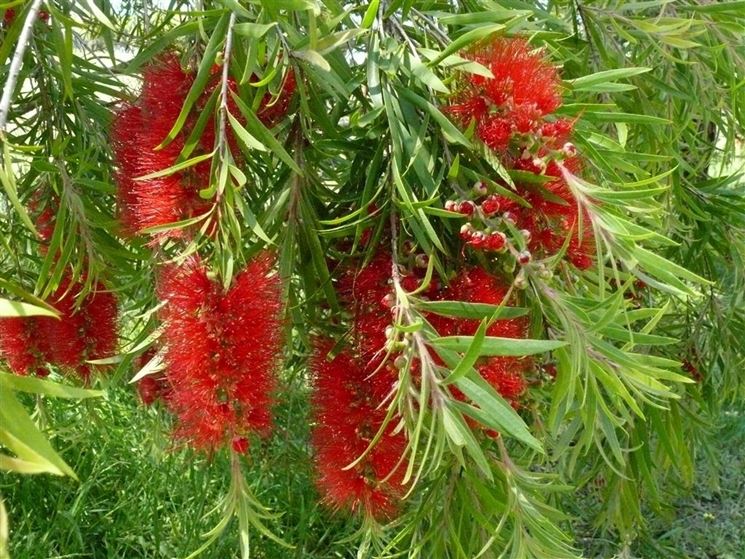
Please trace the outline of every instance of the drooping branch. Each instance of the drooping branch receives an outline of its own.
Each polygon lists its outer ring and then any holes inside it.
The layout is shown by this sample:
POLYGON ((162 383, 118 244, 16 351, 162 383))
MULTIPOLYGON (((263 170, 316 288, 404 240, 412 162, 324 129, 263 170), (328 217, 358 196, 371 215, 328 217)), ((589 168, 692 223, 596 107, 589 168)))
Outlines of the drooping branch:
POLYGON ((0 138, 4 137, 6 127, 13 93, 15 89, 22 65, 23 59, 32 28, 38 16, 42 0, 34 0, 30 8, 23 25, 10 66, 7 79, 0 100, 0 138))

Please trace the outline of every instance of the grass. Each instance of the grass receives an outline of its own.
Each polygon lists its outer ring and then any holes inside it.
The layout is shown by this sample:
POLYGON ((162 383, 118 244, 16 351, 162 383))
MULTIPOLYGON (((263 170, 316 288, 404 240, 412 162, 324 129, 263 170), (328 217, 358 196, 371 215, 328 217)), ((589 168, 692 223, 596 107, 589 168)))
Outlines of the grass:
POLYGON ((640 546, 639 555, 645 559, 666 559, 677 557, 688 559, 745 559, 745 413, 729 412, 722 417, 722 426, 715 443, 720 463, 712 470, 711 465, 702 459, 699 464, 699 482, 693 492, 675 502, 676 518, 670 523, 655 521, 651 524, 655 545, 640 546))
MULTIPOLYGON (((54 445, 76 472, 81 482, 46 475, 34 476, 0 475, 0 489, 10 516, 10 555, 16 559, 109 558, 164 558, 185 557, 200 546, 203 534, 219 521, 219 513, 205 517, 227 490, 230 469, 227 456, 202 457, 185 450, 174 449, 168 437, 169 427, 156 410, 139 406, 132 388, 111 388, 105 400, 91 401, 88 412, 81 414, 77 402, 46 401, 47 418, 55 427, 54 445)), ((278 434, 262 454, 265 463, 246 466, 245 473, 260 500, 274 511, 285 511, 278 525, 272 527, 297 547, 289 551, 259 536, 252 541, 252 557, 272 559, 346 557, 345 546, 336 542, 340 534, 348 533, 354 528, 319 507, 311 479, 307 448, 298 425, 308 425, 302 407, 291 402, 279 412, 278 434), (289 420, 296 423, 292 430, 285 429, 289 420), (258 471, 266 472, 257 480, 258 471)), ((201 556, 207 559, 239 557, 237 529, 234 522, 217 543, 201 556)))
MULTIPOLYGON (((9 512, 11 525, 11 555, 16 559, 90 558, 94 559, 183 558, 200 546, 201 536, 218 521, 218 514, 207 515, 227 489, 229 472, 227 456, 207 458, 174 448, 168 436, 169 426, 159 411, 140 406, 131 387, 111 387, 105 399, 81 403, 57 400, 44 403, 48 421, 55 426, 54 443, 79 476, 80 482, 46 475, 34 476, 0 475, 0 490, 9 512), (82 414, 80 405, 89 407, 82 414)), ((354 522, 347 522, 318 505, 318 497, 313 488, 307 443, 308 418, 303 394, 295 394, 278 411, 277 435, 257 455, 262 456, 262 464, 246 465, 246 475, 261 501, 273 510, 285 512, 278 524, 272 526, 283 538, 297 546, 290 551, 264 538, 254 537, 251 556, 260 559, 325 558, 354 557, 353 545, 340 541, 355 530, 354 522)), ((730 414, 723 419, 724 426, 716 443, 721 453, 721 476, 708 477, 707 463, 700 463, 701 483, 692 494, 674 503, 676 513, 674 521, 652 520, 648 528, 654 540, 637 544, 633 556, 643 559, 745 559, 745 415, 730 414)), ((237 530, 235 524, 202 556, 206 559, 227 559, 239 556, 237 530)))

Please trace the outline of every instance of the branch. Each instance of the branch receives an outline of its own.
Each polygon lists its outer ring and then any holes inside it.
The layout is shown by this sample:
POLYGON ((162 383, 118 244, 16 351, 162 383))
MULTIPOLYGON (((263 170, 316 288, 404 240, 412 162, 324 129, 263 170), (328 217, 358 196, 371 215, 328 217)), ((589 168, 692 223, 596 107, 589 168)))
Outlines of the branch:
POLYGON ((226 132, 227 124, 229 85, 229 71, 233 34, 233 28, 235 24, 236 17, 235 12, 232 12, 228 23, 223 61, 221 91, 221 101, 219 109, 220 115, 218 140, 218 153, 224 158, 224 152, 227 148, 226 132))
POLYGON ((26 47, 34 24, 38 16, 42 0, 33 0, 22 29, 16 47, 10 66, 7 80, 0 101, 0 138, 4 137, 12 96, 14 90, 19 76, 26 47))

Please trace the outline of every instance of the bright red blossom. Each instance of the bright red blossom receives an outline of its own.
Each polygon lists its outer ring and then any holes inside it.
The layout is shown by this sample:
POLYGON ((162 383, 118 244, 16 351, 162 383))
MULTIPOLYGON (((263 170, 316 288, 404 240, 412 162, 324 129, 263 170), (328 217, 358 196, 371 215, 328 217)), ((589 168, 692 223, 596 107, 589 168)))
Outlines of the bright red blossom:
POLYGON ((314 375, 315 392, 312 399, 315 423, 312 436, 318 473, 317 484, 326 502, 337 509, 363 513, 377 519, 389 519, 395 512, 403 492, 402 480, 404 469, 398 463, 407 444, 403 435, 393 433, 395 420, 388 424, 381 439, 360 463, 348 470, 343 469, 363 454, 383 423, 386 413, 375 386, 377 374, 370 376, 375 368, 365 367, 347 349, 329 361, 327 355, 334 345, 329 340, 317 343, 311 365, 314 375))
POLYGON ((38 336, 36 335, 37 321, 36 317, 9 317, 0 319, 0 357, 4 358, 11 372, 21 375, 35 374, 39 376, 44 376, 48 374, 43 365, 46 360, 38 344, 38 336))
POLYGON ((61 314, 59 319, 46 317, 0 318, 0 351, 7 361, 11 370, 18 374, 28 374, 47 375, 42 365, 47 362, 76 373, 87 382, 91 373, 91 365, 85 361, 100 359, 110 356, 116 350, 117 336, 116 324, 117 312, 116 298, 99 283, 94 284, 91 292, 78 303, 79 296, 82 285, 64 278, 57 290, 51 296, 49 302, 61 314))
POLYGON ((553 113, 560 104, 560 81, 556 70, 545 58, 542 53, 534 51, 525 40, 500 38, 470 53, 471 59, 482 64, 492 72, 493 79, 469 73, 462 91, 448 108, 449 112, 456 115, 466 126, 471 119, 476 119, 478 137, 491 149, 502 150, 507 147, 513 134, 529 134, 539 129, 544 116, 553 113))
POLYGON ((253 259, 235 279, 231 288, 226 293, 218 282, 209 278, 206 268, 198 259, 192 258, 179 267, 166 268, 162 273, 158 290, 161 298, 168 302, 160 314, 164 324, 166 375, 171 388, 168 403, 178 418, 176 435, 201 450, 214 451, 237 437, 244 437, 251 433, 264 436, 270 432, 272 395, 281 352, 281 286, 279 278, 273 270, 274 258, 264 252, 253 259))
MULTIPOLYGON (((119 110, 112 128, 112 140, 117 168, 115 176, 118 187, 118 209, 123 231, 126 235, 134 235, 145 229, 164 225, 206 214, 212 203, 199 197, 199 191, 209 187, 211 162, 207 160, 176 173, 146 180, 135 179, 169 168, 177 163, 180 154, 197 121, 197 114, 190 115, 179 133, 167 146, 157 149, 166 138, 181 111, 185 98, 195 79, 195 72, 183 70, 178 56, 170 52, 144 68, 142 94, 134 104, 125 103, 119 110)), ((288 108, 295 83, 291 72, 276 102, 270 107, 264 102, 258 117, 267 124, 280 119, 288 108)), ((206 123, 198 144, 191 157, 211 152, 216 144, 215 121, 214 116, 206 123)), ((221 68, 217 65, 209 83, 196 103, 197 111, 203 110, 209 97, 220 84, 221 68)), ((154 234, 154 240, 185 236, 185 229, 174 229, 154 234)), ((237 141, 230 130, 227 141, 235 159, 240 159, 237 141)), ((239 119, 240 112, 232 96, 228 100, 229 111, 239 119)), ((228 90, 237 92, 237 83, 231 77, 228 90)))

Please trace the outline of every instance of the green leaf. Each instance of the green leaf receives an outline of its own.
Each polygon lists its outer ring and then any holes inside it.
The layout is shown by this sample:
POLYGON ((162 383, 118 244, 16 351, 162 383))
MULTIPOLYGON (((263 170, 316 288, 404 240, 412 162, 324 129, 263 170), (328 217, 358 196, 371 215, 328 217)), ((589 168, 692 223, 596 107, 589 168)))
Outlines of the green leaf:
POLYGON ((247 131, 239 121, 228 111, 227 116, 231 127, 239 139, 250 149, 255 149, 261 151, 268 151, 268 148, 247 131))
POLYGON ((98 6, 94 0, 84 0, 86 4, 89 8, 94 16, 99 22, 113 31, 117 32, 117 29, 108 17, 98 6))
POLYGON ((179 37, 192 34, 200 29, 201 20, 190 20, 176 27, 158 35, 147 43, 147 47, 143 50, 129 62, 124 71, 126 74, 132 74, 138 71, 142 65, 153 59, 159 53, 168 47, 172 46, 179 37))
POLYGON ((376 17, 379 8, 380 0, 372 0, 369 5, 363 17, 360 27, 364 29, 369 29, 372 25, 376 17))
POLYGON ((449 56, 454 54, 463 49, 464 49, 477 42, 487 38, 495 34, 505 32, 506 26, 502 24, 492 24, 479 27, 471 30, 460 36, 451 43, 433 59, 430 62, 430 66, 436 66, 449 56))
POLYGON ((246 37, 250 39, 257 40, 264 36, 268 31, 277 26, 278 22, 274 22, 267 24, 263 24, 251 22, 244 23, 241 23, 234 25, 233 29, 235 33, 246 37))
POLYGON ((494 305, 478 303, 469 303, 458 301, 431 301, 417 300, 415 303, 416 308, 423 312, 431 312, 439 315, 464 318, 479 319, 494 317, 496 319, 504 319, 513 318, 526 315, 528 312, 528 308, 516 307, 503 307, 500 309, 498 305, 494 305))
MULTIPOLYGON (((515 338, 485 337, 481 349, 481 356, 527 356, 552 351, 569 344, 565 341, 515 338)), ((462 353, 468 351, 473 342, 473 336, 450 336, 435 338, 431 342, 434 346, 462 353)))
POLYGON ((20 201, 18 197, 14 173, 15 172, 10 154, 8 142, 3 140, 3 165, 0 169, 0 179, 7 195, 10 200, 13 207, 23 223, 36 237, 38 234, 24 206, 20 201))
POLYGON ((274 136, 263 124, 254 113, 235 93, 231 92, 231 94, 246 120, 246 128, 261 143, 266 146, 286 164, 298 175, 303 175, 303 172, 291 156, 287 152, 274 136))
POLYGON ((0 386, 16 391, 24 392, 68 399, 83 399, 103 396, 106 392, 95 390, 85 389, 62 384, 45 379, 29 376, 20 376, 0 371, 0 386))
POLYGON ((26 411, 16 398, 12 390, 2 383, 0 387, 2 387, 2 400, 3 404, 0 408, 0 442, 17 455, 19 459, 41 465, 46 468, 47 472, 57 475, 67 475, 76 479, 75 473, 54 450, 49 442, 31 419, 26 411))
POLYGON ((299 58, 317 67, 325 72, 330 72, 331 68, 329 64, 323 56, 317 51, 309 49, 304 49, 306 50, 293 51, 292 55, 297 58, 299 58))
POLYGON ((621 68, 602 71, 575 79, 568 82, 574 90, 581 90, 585 88, 634 76, 651 71, 652 68, 644 67, 632 67, 628 68, 621 68))
POLYGON ((0 298, 0 317, 14 317, 37 316, 48 316, 56 318, 59 318, 59 313, 46 308, 22 302, 9 300, 10 299, 0 298))
POLYGON ((484 414, 479 420, 489 427, 496 430, 505 435, 511 436, 538 452, 543 453, 542 444, 530 432, 526 424, 515 411, 477 372, 472 370, 467 376, 456 381, 456 385, 484 414))
POLYGON ((209 153, 197 156, 171 166, 165 169, 147 174, 136 178, 133 180, 140 181, 145 181, 171 175, 178 172, 212 158, 214 154, 214 151, 209 153))
POLYGON ((481 354, 481 350, 486 334, 488 321, 485 318, 480 324, 478 329, 473 338, 469 347, 456 367, 452 369, 451 373, 441 382, 444 386, 452 383, 465 376, 473 367, 481 354))
POLYGON ((401 88, 396 90, 399 96, 403 98, 429 113, 439 125, 449 142, 458 143, 468 148, 471 148, 471 143, 455 125, 448 118, 443 115, 441 111, 430 102, 405 88, 401 88))

